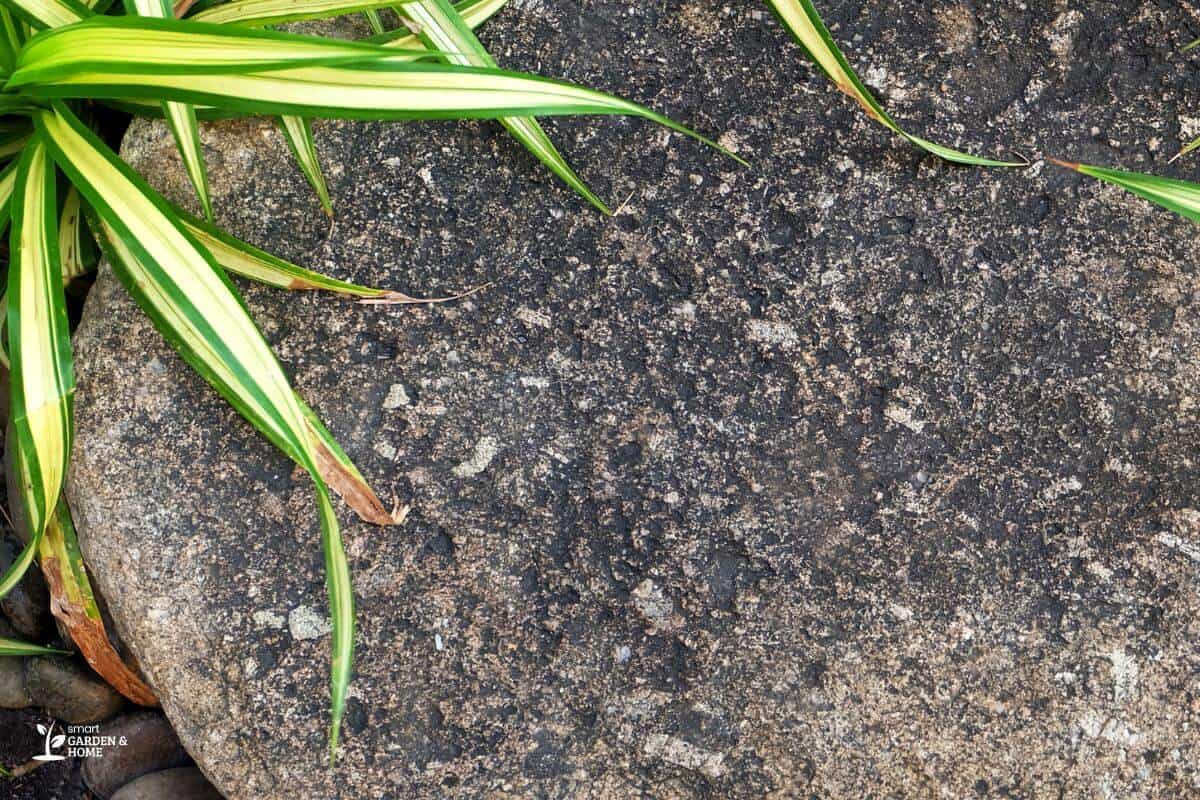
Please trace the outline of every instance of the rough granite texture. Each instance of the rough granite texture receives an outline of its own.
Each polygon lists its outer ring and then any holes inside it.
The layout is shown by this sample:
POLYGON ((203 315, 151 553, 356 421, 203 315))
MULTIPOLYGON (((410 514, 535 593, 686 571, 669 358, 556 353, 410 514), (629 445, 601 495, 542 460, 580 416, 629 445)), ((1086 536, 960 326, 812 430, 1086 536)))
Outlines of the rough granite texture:
MULTIPOLYGON (((1024 171, 973 171, 940 164, 872 125, 816 73, 757 3, 514 0, 482 34, 501 62, 616 90, 722 137, 755 165, 749 169, 641 121, 579 120, 549 124, 566 155, 622 213, 606 220, 566 192, 494 123, 316 125, 339 217, 329 226, 270 121, 209 125, 204 134, 221 223, 237 234, 320 270, 413 292, 446 293, 493 282, 478 296, 438 308, 367 308, 329 297, 246 287, 247 301, 297 383, 383 494, 415 505, 404 528, 369 528, 341 509, 360 598, 358 664, 341 761, 326 769, 327 652, 319 538, 309 483, 186 370, 105 272, 90 299, 77 342, 80 382, 71 495, 88 559, 120 625, 193 757, 229 798, 1176 798, 1200 794, 1200 465, 1200 299, 1193 224, 1041 162, 1024 171)), ((822 3, 864 77, 917 132, 993 154, 1020 151, 1194 176, 1197 161, 1165 162, 1200 126, 1192 110, 1197 67, 1178 47, 1200 34, 1200 16, 1176 2, 871 2, 822 3)), ((125 154, 173 199, 192 201, 165 128, 137 124, 125 154)))

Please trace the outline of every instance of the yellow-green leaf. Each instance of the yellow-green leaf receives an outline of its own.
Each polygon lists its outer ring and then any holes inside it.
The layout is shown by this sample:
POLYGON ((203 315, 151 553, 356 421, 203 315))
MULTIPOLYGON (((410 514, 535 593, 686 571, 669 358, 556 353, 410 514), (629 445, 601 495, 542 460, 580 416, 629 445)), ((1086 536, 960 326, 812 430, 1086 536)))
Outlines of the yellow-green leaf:
POLYGON ((18 481, 17 494, 32 538, 39 539, 58 501, 66 471, 72 436, 72 404, 74 380, 58 243, 54 166, 41 137, 35 137, 22 155, 18 168, 12 204, 11 261, 6 295, 8 304, 7 328, 10 359, 10 411, 16 450, 13 477, 18 481))
MULTIPOLYGON (((402 13, 412 21, 422 42, 432 50, 441 52, 446 63, 480 67, 497 67, 495 61, 475 36, 470 26, 459 14, 449 0, 413 0, 398 7, 402 13)), ((535 118, 525 116, 515 117, 502 117, 498 120, 537 158, 581 196, 604 214, 611 215, 611 210, 589 188, 558 151, 535 118)))
POLYGON ((333 209, 326 182, 322 172, 316 151, 310 124, 307 118, 290 115, 284 115, 279 118, 282 131, 289 146, 302 172, 316 193, 324 211, 328 216, 333 217, 333 209))
POLYGON ((777 17, 813 62, 839 89, 857 102, 868 116, 920 148, 948 161, 971 166, 1006 167, 1029 166, 1024 162, 999 161, 971 155, 935 143, 909 133, 894 120, 857 76, 834 41, 811 0, 766 0, 777 17))
POLYGON ((33 120, 61 169, 79 190, 100 222, 97 232, 118 277, 165 337, 197 372, 209 381, 237 410, 287 455, 302 464, 310 474, 317 496, 333 630, 330 747, 335 753, 351 672, 354 624, 353 599, 346 556, 326 485, 321 477, 305 414, 282 370, 234 288, 210 254, 197 244, 172 214, 169 205, 63 105, 56 103, 53 110, 38 113, 33 120))

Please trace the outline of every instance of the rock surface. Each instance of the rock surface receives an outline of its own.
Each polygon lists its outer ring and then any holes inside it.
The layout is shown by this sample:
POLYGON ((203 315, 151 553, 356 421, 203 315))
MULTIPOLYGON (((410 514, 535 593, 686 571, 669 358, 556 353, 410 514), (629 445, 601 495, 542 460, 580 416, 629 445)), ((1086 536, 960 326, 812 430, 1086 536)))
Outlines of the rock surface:
MULTIPOLYGON (((613 89, 718 135, 755 163, 751 170, 640 122, 577 120, 548 126, 574 164, 623 212, 604 220, 559 186, 494 124, 316 125, 339 216, 330 229, 270 122, 222 123, 204 131, 219 216, 229 230, 320 270, 413 292, 445 293, 494 281, 476 297, 438 308, 362 308, 325 297, 247 288, 247 301, 299 386, 381 491, 415 505, 403 529, 370 529, 342 511, 360 601, 358 663, 341 761, 324 769, 328 636, 304 622, 324 608, 320 548, 309 485, 180 364, 106 273, 96 285, 78 338, 78 436, 70 491, 87 556, 120 627, 197 762, 229 798, 647 797, 1182 797, 1200 789, 1200 709, 1194 675, 1200 620, 1200 316, 1193 225, 1126 195, 1040 163, 1025 171, 969 171, 935 162, 872 126, 808 66, 759 4, 545 0, 510 4, 483 34, 500 61, 613 89)), ((946 143, 1192 175, 1196 162, 1164 163, 1200 125, 1187 115, 1195 65, 1177 53, 1200 23, 1178 3, 971 3, 823 3, 868 83, 882 87, 896 116, 946 143)), ((192 195, 163 127, 137 124, 124 145, 130 159, 176 201, 192 195)))

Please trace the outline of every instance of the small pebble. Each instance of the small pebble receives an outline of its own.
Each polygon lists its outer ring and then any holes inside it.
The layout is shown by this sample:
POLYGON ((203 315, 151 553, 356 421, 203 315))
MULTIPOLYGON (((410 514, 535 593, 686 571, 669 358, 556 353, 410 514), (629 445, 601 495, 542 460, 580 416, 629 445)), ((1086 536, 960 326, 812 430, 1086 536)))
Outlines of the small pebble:
POLYGON ((33 701, 25 687, 24 668, 24 659, 13 657, 0 657, 0 708, 11 709, 20 709, 30 707, 33 701))
POLYGON ((34 704, 43 708, 47 714, 72 724, 83 724, 99 722, 112 716, 124 705, 124 698, 88 669, 75 660, 58 656, 41 656, 25 660, 25 686, 34 704))
MULTIPOLYGON (((34 565, 29 568, 21 580, 0 602, 0 608, 21 638, 31 641, 45 641, 54 634, 54 621, 49 610, 50 600, 48 590, 40 570, 34 565)), ((12 534, 1 534, 0 539, 0 574, 6 571, 20 554, 23 546, 12 534)))
POLYGON ((180 743, 169 722, 161 713, 149 711, 138 711, 118 716, 102 726, 99 735, 112 737, 123 745, 106 749, 102 758, 83 759, 82 776, 89 789, 102 800, 107 800, 121 787, 145 775, 163 770, 190 765, 192 761, 180 743))
POLYGON ((112 796, 111 800, 181 800, 222 800, 221 796, 206 779, 201 771, 194 767, 183 767, 156 772, 143 776, 123 787, 112 796))

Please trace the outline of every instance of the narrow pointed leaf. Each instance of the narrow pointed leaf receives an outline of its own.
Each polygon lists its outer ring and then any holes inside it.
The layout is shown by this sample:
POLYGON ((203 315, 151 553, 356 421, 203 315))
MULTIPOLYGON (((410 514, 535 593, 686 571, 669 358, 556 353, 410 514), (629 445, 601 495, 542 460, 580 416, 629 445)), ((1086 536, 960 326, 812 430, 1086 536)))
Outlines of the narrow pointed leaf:
POLYGON ((381 526, 396 525, 402 523, 407 511, 392 512, 385 507, 369 484, 326 427, 303 399, 297 396, 297 400, 305 414, 309 425, 310 439, 317 455, 317 461, 322 475, 328 484, 364 521, 381 526))
POLYGON ((173 135, 189 178, 194 187, 204 215, 209 220, 213 220, 213 212, 205 164, 195 109, 191 104, 166 101, 163 105, 166 119, 173 135))
POLYGON ((59 229, 59 247, 64 285, 88 272, 95 266, 95 256, 83 217, 78 190, 72 186, 68 190, 60 216, 59 229))
POLYGON ((322 290, 362 298, 401 299, 405 296, 393 291, 363 286, 336 279, 288 262, 236 238, 216 227, 174 207, 173 211, 180 219, 188 231, 215 259, 222 268, 263 284, 291 290, 322 290))
POLYGON ((302 172, 316 193, 324 211, 329 216, 333 217, 333 209, 326 182, 322 172, 316 151, 310 124, 307 118, 285 115, 280 118, 280 126, 291 150, 302 172))
MULTIPOLYGON (((443 52, 445 62, 466 66, 497 67, 496 62, 477 39, 471 29, 448 0, 415 0, 399 7, 403 14, 416 23, 421 41, 431 50, 443 52)), ((593 193, 562 156, 536 120, 531 117, 502 117, 499 121, 537 158, 581 196, 603 213, 611 215, 611 210, 593 193)))
MULTIPOLYGON (((455 5, 455 9, 465 24, 473 30, 477 28, 505 6, 508 0, 465 0, 455 5)), ((390 48, 403 49, 416 49, 422 46, 419 36, 404 28, 402 28, 364 40, 368 42, 381 44, 390 48)))
POLYGON ((1162 207, 1196 222, 1200 222, 1200 184, 1139 173, 1116 170, 1090 165, 1050 160, 1054 163, 1093 178, 1115 185, 1162 207))
MULTIPOLYGON (((192 105, 167 101, 163 106, 164 116, 172 133, 187 173, 196 193, 205 217, 211 221, 213 214, 203 153, 196 114, 192 105)), ((170 0, 125 0, 129 14, 156 19, 174 19, 174 9, 170 0)))
POLYGON ((303 3, 298 3, 294 0, 238 0, 212 7, 194 15, 190 19, 212 23, 260 26, 326 18, 359 12, 367 12, 396 5, 397 0, 307 0, 303 3))
POLYGON ((386 29, 378 12, 376 9, 368 9, 362 13, 376 36, 377 35, 385 33, 386 29))
MULTIPOLYGON (((178 20, 127 16, 123 17, 96 17, 77 24, 44 33, 27 43, 18 55, 17 66, 6 87, 11 89, 34 84, 52 83, 61 74, 77 76, 102 75, 112 66, 118 75, 126 71, 162 74, 201 71, 206 75, 352 62, 393 55, 390 49, 364 43, 178 20)), ((29 105, 26 99, 14 94, 10 102, 29 105)), ((412 55, 425 55, 424 49, 412 55)))
POLYGON ((24 547, 17 558, 0 579, 0 598, 4 597, 16 587, 20 582, 36 557, 41 538, 40 533, 30 540, 24 547))
POLYGON ((0 172, 0 230, 7 226, 10 220, 11 204, 16 183, 18 162, 12 162, 0 172))
MULTIPOLYGON (((406 29, 399 29, 363 41, 380 45, 395 51, 391 58, 416 60, 420 58, 432 56, 417 36, 406 29)), ((465 0, 456 7, 467 24, 474 28, 479 26, 503 7, 509 0, 465 0)), ((148 117, 163 117, 162 105, 156 101, 137 98, 124 98, 108 103, 127 112, 148 117)), ((194 106, 200 119, 217 119, 236 115, 236 112, 229 112, 209 107, 194 106)))
POLYGON ((34 121, 58 164, 78 188, 102 225, 101 235, 116 274, 158 328, 188 362, 220 392, 250 422, 310 473, 317 495, 327 571, 327 583, 334 631, 331 676, 332 719, 330 730, 331 753, 335 752, 351 670, 354 625, 352 588, 338 524, 316 462, 305 415, 277 360, 248 314, 235 289, 213 259, 171 215, 168 204, 60 103, 53 110, 39 113, 34 121))
POLYGON ((14 449, 14 478, 18 481, 17 494, 32 539, 39 540, 58 501, 66 471, 72 436, 71 416, 74 380, 58 244, 54 165, 41 138, 35 137, 19 161, 12 205, 11 258, 7 291, 7 328, 11 366, 10 383, 11 445, 14 449))
POLYGON ((144 706, 158 705, 153 692, 121 658, 111 644, 84 565, 72 519, 64 498, 58 505, 47 527, 39 548, 39 561, 50 592, 52 613, 63 625, 89 664, 106 682, 131 701, 144 706))
POLYGON ((55 28, 72 24, 91 16, 93 12, 86 6, 76 0, 6 0, 5 4, 12 12, 36 29, 55 28))
POLYGON ((1190 142, 1171 159, 1171 161, 1181 158, 1200 148, 1200 138, 1196 138, 1190 142))
POLYGON ((20 656, 31 656, 65 654, 63 651, 31 644, 8 638, 0 638, 0 657, 7 656, 13 657, 20 656))
POLYGON ((854 72, 845 56, 837 46, 811 0, 766 0, 776 16, 819 69, 843 92, 859 103, 865 113, 879 123, 916 146, 945 160, 965 165, 997 167, 1010 167, 1027 166, 1025 162, 1005 162, 974 156, 934 143, 905 131, 888 113, 854 72))
MULTIPOLYGON (((658 113, 631 102, 576 85, 498 69, 422 63, 384 57, 354 65, 274 68, 290 52, 302 52, 311 59, 338 58, 348 43, 211 26, 202 32, 192 31, 192 23, 161 20, 102 18, 50 33, 25 46, 9 86, 23 86, 22 94, 44 97, 114 99, 137 97, 195 103, 248 113, 375 119, 434 119, 583 114, 618 114, 642 117, 692 137, 719 150, 745 165, 744 161, 707 138, 658 113), (270 71, 234 74, 228 71, 233 63, 244 64, 253 57, 260 64, 271 64, 270 71), (118 49, 104 36, 113 22, 125 45, 118 49), (148 35, 154 45, 142 48, 139 33, 148 35)), ((357 45, 387 54, 388 49, 357 45)))

